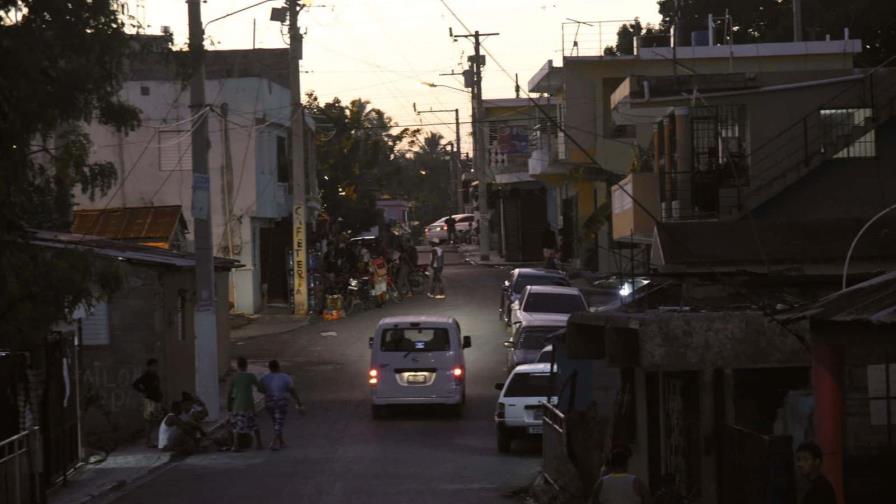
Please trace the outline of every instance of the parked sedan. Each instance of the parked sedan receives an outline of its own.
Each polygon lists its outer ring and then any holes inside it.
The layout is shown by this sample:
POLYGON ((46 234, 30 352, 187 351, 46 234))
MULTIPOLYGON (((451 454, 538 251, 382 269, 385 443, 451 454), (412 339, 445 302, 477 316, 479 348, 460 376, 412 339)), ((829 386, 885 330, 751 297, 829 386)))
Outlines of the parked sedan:
POLYGON ((566 321, 571 313, 588 310, 587 302, 579 289, 572 287, 550 286, 527 286, 524 291, 521 299, 512 305, 511 322, 512 326, 534 324, 535 321, 554 320, 566 321))
POLYGON ((528 324, 515 327, 512 338, 503 343, 507 351, 507 371, 509 372, 519 365, 536 362, 539 354, 549 341, 550 336, 566 327, 566 320, 533 320, 528 324))
POLYGON ((525 287, 532 285, 543 285, 566 286, 570 285, 565 273, 555 270, 536 268, 518 268, 511 271, 509 279, 505 281, 502 290, 499 308, 499 316, 506 324, 510 325, 511 307, 514 302, 518 301, 525 287))
MULTIPOLYGON (((446 216, 427 226, 424 230, 424 234, 427 242, 432 243, 441 243, 448 240, 447 226, 444 221, 449 217, 446 216)), ((457 214, 453 216, 456 222, 455 226, 455 230, 458 235, 467 234, 472 230, 474 223, 476 217, 472 214, 457 214)))

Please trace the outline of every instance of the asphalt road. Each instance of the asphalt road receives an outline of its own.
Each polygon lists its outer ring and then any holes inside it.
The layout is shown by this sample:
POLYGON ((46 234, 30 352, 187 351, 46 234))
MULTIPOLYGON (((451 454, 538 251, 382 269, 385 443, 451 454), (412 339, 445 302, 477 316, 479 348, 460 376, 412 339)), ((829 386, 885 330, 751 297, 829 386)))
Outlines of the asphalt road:
MULTIPOLYGON (((343 320, 310 325, 287 334, 260 337, 234 344, 233 353, 259 362, 277 357, 296 379, 298 390, 309 410, 304 418, 291 411, 284 431, 289 447, 279 452, 261 451, 198 454, 172 465, 115 502, 122 503, 234 502, 291 503, 466 503, 512 502, 507 494, 530 483, 541 465, 537 439, 517 443, 511 456, 497 454, 492 416, 497 395, 493 385, 503 379, 504 350, 501 343, 506 336, 496 314, 500 283, 506 273, 497 269, 449 263, 445 271, 447 300, 436 300, 421 296, 362 313, 343 320), (380 317, 417 313, 456 316, 465 335, 472 335, 473 345, 467 352, 467 404, 462 419, 453 418, 441 408, 403 410, 382 421, 371 419, 367 380, 369 358, 368 339, 380 317), (331 330, 337 335, 320 335, 331 330)), ((270 420, 263 413, 259 415, 266 444, 271 437, 270 420)), ((451 254, 448 261, 457 263, 458 256, 451 254)))

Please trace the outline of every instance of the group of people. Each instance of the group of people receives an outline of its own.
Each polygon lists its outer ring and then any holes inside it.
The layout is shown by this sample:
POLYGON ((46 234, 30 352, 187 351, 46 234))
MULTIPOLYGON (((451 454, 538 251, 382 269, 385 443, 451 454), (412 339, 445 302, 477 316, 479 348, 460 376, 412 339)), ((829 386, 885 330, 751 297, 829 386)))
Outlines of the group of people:
MULTIPOLYGON (((292 398, 297 410, 304 415, 305 409, 296 391, 292 377, 281 370, 278 360, 271 360, 268 364, 268 373, 260 379, 254 374, 249 372, 247 359, 240 357, 237 361, 238 370, 231 381, 227 397, 230 430, 227 434, 227 442, 219 443, 222 450, 241 451, 245 436, 254 436, 256 448, 261 449, 263 445, 260 428, 256 419, 254 390, 264 395, 265 407, 272 421, 274 435, 269 447, 274 451, 287 447, 283 434, 283 429, 292 398)), ((147 361, 144 373, 132 383, 132 388, 143 396, 143 416, 146 426, 146 446, 185 455, 197 452, 208 434, 201 426, 209 414, 205 404, 198 398, 187 392, 183 392, 180 399, 172 402, 169 410, 164 407, 161 381, 158 371, 158 360, 153 358, 147 361)))
MULTIPOLYGON (((676 486, 674 477, 664 479, 664 487, 652 496, 646 483, 628 470, 628 462, 631 454, 626 448, 616 447, 611 451, 600 477, 592 489, 588 504, 684 504, 686 501, 676 486)), ((797 470, 806 482, 806 488, 800 500, 800 504, 837 504, 837 499, 832 485, 822 472, 823 455, 819 446, 812 442, 803 442, 796 450, 795 456, 797 470)))

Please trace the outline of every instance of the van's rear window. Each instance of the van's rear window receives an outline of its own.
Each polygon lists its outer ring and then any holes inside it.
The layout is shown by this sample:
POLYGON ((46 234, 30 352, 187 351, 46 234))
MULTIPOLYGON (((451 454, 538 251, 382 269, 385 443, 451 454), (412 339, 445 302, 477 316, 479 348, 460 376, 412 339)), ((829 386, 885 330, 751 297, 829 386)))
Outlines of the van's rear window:
POLYGON ((449 332, 444 328, 405 328, 403 329, 388 329, 384 331, 381 339, 380 350, 384 352, 420 352, 451 351, 449 332))

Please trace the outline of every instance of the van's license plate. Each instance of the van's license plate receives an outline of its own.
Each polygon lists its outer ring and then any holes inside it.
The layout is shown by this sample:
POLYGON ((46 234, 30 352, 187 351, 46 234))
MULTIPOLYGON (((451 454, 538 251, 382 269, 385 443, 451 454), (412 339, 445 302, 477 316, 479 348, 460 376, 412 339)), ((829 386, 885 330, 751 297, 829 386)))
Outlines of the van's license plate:
POLYGON ((407 380, 408 383, 413 383, 417 384, 426 383, 426 375, 422 374, 410 374, 412 375, 408 375, 407 380))
POLYGON ((543 432, 543 426, 532 426, 527 428, 529 434, 542 434, 543 432))

